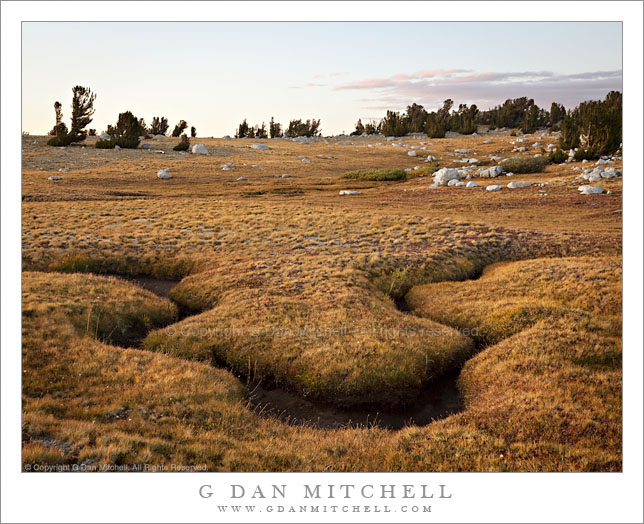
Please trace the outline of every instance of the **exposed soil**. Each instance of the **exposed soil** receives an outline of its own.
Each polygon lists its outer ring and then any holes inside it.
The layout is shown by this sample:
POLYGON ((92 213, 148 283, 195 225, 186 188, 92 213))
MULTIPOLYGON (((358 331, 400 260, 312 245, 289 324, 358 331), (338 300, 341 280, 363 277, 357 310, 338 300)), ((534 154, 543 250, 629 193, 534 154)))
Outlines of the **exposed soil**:
POLYGON ((457 384, 458 373, 435 380, 424 389, 416 402, 407 408, 390 411, 379 410, 378 408, 360 409, 342 409, 327 403, 309 401, 293 393, 278 389, 267 389, 258 384, 248 386, 250 407, 262 415, 274 417, 283 422, 295 425, 305 425, 321 429, 332 429, 346 427, 374 426, 395 430, 411 425, 422 426, 463 410, 464 406, 457 384))
POLYGON ((147 276, 138 276, 134 277, 129 277, 125 279, 135 283, 141 287, 163 298, 169 298, 169 293, 172 288, 180 282, 177 280, 164 280, 147 276))

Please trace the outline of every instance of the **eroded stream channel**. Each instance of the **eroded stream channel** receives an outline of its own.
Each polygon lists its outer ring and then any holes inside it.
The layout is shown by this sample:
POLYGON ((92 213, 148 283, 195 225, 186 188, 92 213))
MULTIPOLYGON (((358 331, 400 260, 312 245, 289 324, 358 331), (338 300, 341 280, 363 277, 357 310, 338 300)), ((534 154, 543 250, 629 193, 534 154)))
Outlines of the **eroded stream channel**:
MULTIPOLYGON (((292 392, 260 382, 250 382, 236 371, 230 370, 247 388, 249 408, 262 416, 271 417, 292 425, 304 425, 321 429, 372 426, 395 430, 411 425, 423 426, 464 409, 463 400, 457 385, 457 381, 460 370, 431 382, 424 388, 416 401, 406 408, 393 411, 384 410, 377 407, 344 409, 329 403, 307 400, 292 392)), ((169 298, 169 292, 179 282, 143 276, 125 278, 117 275, 112 275, 136 284, 160 297, 169 298)), ((406 303, 403 299, 396 301, 396 306, 400 311, 410 312, 406 303)), ((180 312, 180 319, 190 315, 178 304, 180 312)))

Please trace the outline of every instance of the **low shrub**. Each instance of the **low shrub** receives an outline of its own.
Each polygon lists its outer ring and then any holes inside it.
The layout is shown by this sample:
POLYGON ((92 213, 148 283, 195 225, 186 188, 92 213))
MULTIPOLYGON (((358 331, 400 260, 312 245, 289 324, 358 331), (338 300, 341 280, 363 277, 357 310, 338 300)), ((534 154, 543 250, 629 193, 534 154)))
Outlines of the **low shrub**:
POLYGON ((139 145, 139 137, 146 134, 145 124, 143 119, 138 119, 129 111, 119 114, 118 120, 116 126, 108 125, 107 134, 111 135, 109 139, 97 141, 95 148, 108 149, 114 148, 117 144, 121 148, 136 149, 139 145))
POLYGON ((575 151, 574 158, 575 161, 590 160, 597 160, 600 156, 598 152, 594 150, 590 149, 581 149, 581 148, 575 151))
POLYGON ((99 149, 112 149, 114 148, 116 144, 114 139, 100 139, 96 142, 95 147, 99 149))
POLYGON ((540 157, 529 157, 526 156, 522 157, 514 157, 503 160, 500 164, 504 171, 520 174, 525 173, 535 173, 543 171, 548 163, 548 158, 542 156, 540 157))
POLYGON ((433 175, 439 168, 438 162, 430 162, 425 166, 419 169, 413 169, 407 173, 408 177, 429 176, 433 175))
POLYGON ((569 156, 560 149, 558 148, 552 151, 551 151, 549 155, 548 154, 548 159, 551 163, 558 164, 562 163, 566 161, 568 157, 569 156))
POLYGON ((342 176, 343 179, 361 180, 370 181, 404 181, 407 177, 407 173, 402 169, 361 169, 344 173, 342 176))
POLYGON ((174 152, 175 151, 186 151, 189 149, 190 145, 190 141, 186 134, 185 133, 181 135, 181 139, 179 143, 173 147, 174 152))

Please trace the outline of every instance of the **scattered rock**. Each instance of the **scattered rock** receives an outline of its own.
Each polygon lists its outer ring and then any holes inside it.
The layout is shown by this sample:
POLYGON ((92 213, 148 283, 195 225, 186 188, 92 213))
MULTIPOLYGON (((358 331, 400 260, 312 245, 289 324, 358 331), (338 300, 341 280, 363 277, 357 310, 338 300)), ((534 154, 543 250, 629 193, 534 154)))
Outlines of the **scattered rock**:
POLYGON ((486 187, 486 191, 494 191, 501 190, 501 187, 502 186, 494 184, 496 185, 490 185, 486 187))
POLYGON ((417 155, 416 151, 412 150, 412 151, 407 152, 408 156, 412 157, 416 157, 417 155))
POLYGON ((207 148, 202 144, 194 144, 192 148, 192 154, 200 154, 207 155, 209 154, 207 148))
POLYGON ((451 180, 455 179, 459 181, 461 177, 461 173, 455 169, 451 168, 441 168, 432 175, 434 178, 434 182, 439 185, 445 185, 451 180))
POLYGON ((172 176, 167 170, 163 169, 162 169, 158 171, 157 176, 160 179, 168 179, 172 178, 172 176))
POLYGON ((339 193, 339 195, 357 195, 361 194, 360 192, 352 190, 340 190, 339 193))
POLYGON ((494 178, 503 174, 503 169, 502 167, 497 165, 483 170, 479 172, 479 176, 486 178, 494 178))
POLYGON ((480 186, 475 182, 473 181, 468 181, 470 182, 467 182, 466 187, 471 188, 475 188, 480 186))
POLYGON ((261 144, 261 143, 259 144, 252 144, 251 147, 252 149, 259 150, 270 150, 270 147, 265 144, 261 144))
POLYGON ((47 180, 54 181, 61 180, 64 178, 60 176, 51 176, 47 178, 49 179, 47 180))
POLYGON ((534 184, 532 182, 524 181, 514 181, 507 184, 507 187, 511 189, 527 187, 531 186, 534 184))
POLYGON ((281 178, 290 178, 290 175, 288 174, 283 174, 282 173, 281 178))
POLYGON ((580 194, 588 195, 593 194, 600 194, 604 191, 602 187, 600 186, 583 185, 577 188, 579 192, 580 190, 580 194))
POLYGON ((246 178, 242 176, 240 177, 239 177, 235 180, 240 181, 246 180, 246 178))

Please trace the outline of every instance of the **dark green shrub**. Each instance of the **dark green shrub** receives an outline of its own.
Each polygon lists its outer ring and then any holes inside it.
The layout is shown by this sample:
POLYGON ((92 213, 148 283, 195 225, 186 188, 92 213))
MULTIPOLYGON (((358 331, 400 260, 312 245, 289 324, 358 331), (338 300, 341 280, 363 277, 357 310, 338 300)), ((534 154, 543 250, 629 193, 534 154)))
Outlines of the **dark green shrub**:
POLYGON ((96 142, 95 147, 99 149, 113 149, 116 145, 116 143, 114 139, 100 139, 96 142))
POLYGON ((68 132, 67 128, 65 124, 61 122, 51 132, 55 133, 53 137, 48 140, 47 144, 51 146, 61 147, 69 145, 71 142, 71 136, 68 132))
POLYGON ((552 163, 558 164, 562 163, 566 161, 568 157, 569 156, 560 149, 558 148, 555 150, 551 151, 549 155, 548 156, 548 160, 552 163))
POLYGON ((189 149, 190 145, 190 141, 186 134, 182 134, 180 142, 176 145, 173 148, 174 151, 185 151, 189 149))
POLYGON ((407 173, 402 169, 360 169, 344 173, 341 178, 355 180, 380 181, 404 181, 407 177, 407 173))
POLYGON ((196 127, 192 126, 191 129, 191 137, 194 138, 197 136, 197 132, 196 127))
POLYGON ((594 160, 598 159, 601 155, 595 150, 581 148, 574 152, 574 161, 590 160, 594 160))
POLYGON ((425 166, 419 169, 413 169, 407 173, 408 178, 418 177, 422 175, 423 176, 430 176, 440 168, 439 163, 435 161, 431 161, 425 166))
POLYGON ((97 132, 96 134, 96 129, 89 129, 88 134, 88 135, 94 137, 92 136, 96 136, 97 132))
POLYGON ((522 157, 515 157, 506 159, 501 162, 500 165, 506 172, 512 172, 517 174, 528 173, 535 173, 543 171, 548 163, 548 159, 545 157, 530 157, 524 156, 522 157))
POLYGON ((138 148, 139 142, 139 136, 143 136, 147 133, 143 119, 138 119, 129 111, 126 112, 119 114, 118 120, 115 126, 108 125, 107 132, 110 136, 110 140, 98 140, 95 147, 104 149, 113 148, 117 145, 122 148, 126 148, 131 149, 138 148))

